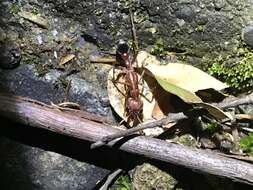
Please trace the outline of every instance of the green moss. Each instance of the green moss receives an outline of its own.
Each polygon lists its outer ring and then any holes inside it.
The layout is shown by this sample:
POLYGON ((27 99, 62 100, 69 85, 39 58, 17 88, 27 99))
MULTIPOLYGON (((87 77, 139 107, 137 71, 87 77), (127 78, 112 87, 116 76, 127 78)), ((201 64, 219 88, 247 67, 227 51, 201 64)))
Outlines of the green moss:
POLYGON ((205 26, 201 25, 198 25, 195 29, 196 32, 204 32, 205 30, 205 26))
POLYGON ((40 58, 36 55, 35 54, 23 53, 22 60, 22 64, 30 64, 35 65, 35 68, 37 72, 37 75, 40 77, 44 76, 45 74, 49 72, 52 67, 52 65, 47 64, 43 65, 41 62, 40 58))
POLYGON ((131 184, 130 179, 128 175, 121 175, 116 181, 114 185, 115 185, 115 188, 112 189, 111 187, 110 190, 131 190, 132 188, 131 189, 131 184))
POLYGON ((206 131, 212 134, 217 131, 218 128, 219 130, 219 125, 218 127, 217 123, 207 123, 206 126, 205 132, 206 131))
POLYGON ((154 44, 151 50, 151 54, 158 56, 161 56, 165 54, 165 52, 164 41, 160 38, 158 38, 154 44))
POLYGON ((33 7, 31 12, 35 15, 38 15, 39 13, 39 12, 38 8, 34 7, 33 7))
POLYGON ((33 54, 25 53, 23 53, 22 56, 22 63, 25 64, 35 64, 35 65, 39 64, 40 60, 38 56, 33 54))
POLYGON ((20 6, 14 3, 10 6, 10 13, 14 14, 18 14, 16 13, 20 12, 20 6))
POLYGON ((249 135, 245 137, 240 140, 240 147, 243 151, 249 153, 252 157, 253 155, 253 133, 250 133, 249 135))
POLYGON ((36 66, 35 64, 36 71, 37 69, 37 74, 39 77, 43 77, 45 74, 49 72, 51 67, 49 65, 37 64, 36 66))
POLYGON ((215 60, 213 64, 208 70, 209 73, 215 77, 216 77, 221 80, 226 82, 231 88, 231 93, 235 94, 248 91, 249 90, 253 88, 253 53, 246 50, 244 52, 243 49, 239 49, 237 53, 237 55, 228 56, 224 59, 220 57, 215 60), (240 60, 228 64, 228 59, 233 60, 233 57, 235 61, 237 57, 240 60))

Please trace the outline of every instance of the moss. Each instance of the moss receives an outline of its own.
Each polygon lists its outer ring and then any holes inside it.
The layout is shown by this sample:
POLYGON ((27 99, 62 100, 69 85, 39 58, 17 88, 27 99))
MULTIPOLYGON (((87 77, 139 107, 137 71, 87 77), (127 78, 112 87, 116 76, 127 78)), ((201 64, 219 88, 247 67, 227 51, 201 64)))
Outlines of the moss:
POLYGON ((130 179, 128 175, 123 175, 119 176, 114 185, 115 187, 109 189, 112 190, 131 190, 132 188, 131 189, 131 184, 130 179))
POLYGON ((249 153, 252 157, 253 155, 253 133, 250 133, 249 135, 245 137, 240 140, 240 147, 243 151, 249 153))
POLYGON ((205 131, 210 132, 208 133, 212 134, 217 131, 218 128, 219 130, 219 125, 218 127, 217 123, 208 123, 207 122, 205 131))
POLYGON ((32 7, 32 9, 31 13, 35 14, 33 15, 38 15, 39 13, 39 9, 35 7, 32 7))
POLYGON ((16 13, 20 12, 20 6, 14 3, 10 6, 10 13, 13 14, 18 14, 16 13))
POLYGON ((35 64, 36 71, 37 69, 37 74, 39 77, 43 77, 45 74, 49 72, 51 67, 49 65, 37 64, 36 66, 35 64))
POLYGON ((240 48, 236 53, 235 55, 231 55, 224 58, 219 57, 215 59, 213 64, 208 70, 209 73, 215 77, 216 77, 221 80, 224 81, 231 87, 230 90, 232 94, 236 94, 240 93, 245 92, 253 88, 253 52, 251 52, 246 49, 240 48), (231 60, 235 60, 232 63, 231 60))
POLYGON ((204 32, 205 30, 205 26, 203 25, 198 25, 195 29, 196 32, 204 32))
POLYGON ((158 38, 155 42, 151 50, 151 54, 158 56, 161 56, 165 54, 165 51, 164 42, 162 38, 158 38))
POLYGON ((41 62, 40 58, 36 55, 35 54, 23 53, 22 58, 22 64, 30 64, 35 65, 35 68, 37 72, 37 75, 40 77, 44 76, 45 74, 49 72, 52 67, 52 65, 47 64, 43 65, 41 62))
POLYGON ((39 64, 40 61, 39 57, 33 54, 25 53, 23 53, 22 56, 22 63, 25 64, 35 64, 35 65, 39 64))

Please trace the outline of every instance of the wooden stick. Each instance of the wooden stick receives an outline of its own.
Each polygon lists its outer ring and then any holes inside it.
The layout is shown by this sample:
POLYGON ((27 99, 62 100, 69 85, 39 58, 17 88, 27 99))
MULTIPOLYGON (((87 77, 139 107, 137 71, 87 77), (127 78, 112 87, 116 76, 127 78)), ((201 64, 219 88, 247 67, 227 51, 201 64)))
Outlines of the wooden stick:
POLYGON ((174 122, 176 122, 183 119, 187 119, 188 117, 181 112, 182 113, 171 114, 168 116, 162 119, 144 124, 140 124, 137 126, 133 128, 125 130, 120 131, 114 134, 106 136, 99 141, 94 143, 91 145, 91 149, 97 148, 104 145, 109 142, 113 140, 118 138, 127 136, 144 129, 157 127, 174 122))
POLYGON ((223 109, 231 107, 235 107, 240 105, 249 104, 253 104, 253 93, 250 94, 242 98, 228 98, 224 100, 226 101, 223 101, 220 103, 213 104, 213 105, 223 109))
MULTIPOLYGON (((101 140, 96 142, 91 145, 91 149, 97 148, 104 145, 110 141, 115 140, 113 139, 124 137, 130 135, 134 133, 148 128, 152 128, 157 127, 181 120, 186 119, 189 117, 183 114, 185 113, 180 112, 175 114, 170 114, 164 118, 163 118, 159 120, 144 124, 136 126, 136 127, 122 131, 120 131, 117 133, 110 135, 106 136, 102 139, 101 140)), ((241 105, 248 104, 253 104, 253 93, 243 98, 234 98, 230 101, 227 100, 223 102, 216 104, 218 103, 211 104, 217 107, 225 109, 225 108, 234 107, 241 105)), ((253 117, 251 115, 247 115, 247 118, 250 119, 253 117)), ((239 115, 236 115, 235 119, 239 119, 239 115)), ((223 124, 218 122, 218 124, 222 126, 223 124)), ((243 116, 246 117, 246 115, 243 116)))
MULTIPOLYGON (((137 136, 124 142, 117 140, 108 143, 106 146, 112 146, 116 144, 119 149, 127 152, 166 162, 177 165, 183 166, 201 173, 205 173, 228 178, 233 180, 253 185, 253 165, 245 162, 221 156, 216 153, 210 151, 195 149, 176 144, 171 143, 161 140, 143 136, 137 136)), ((80 115, 76 115, 72 113, 61 111, 45 105, 36 101, 31 101, 21 97, 0 94, 0 115, 28 126, 41 128, 65 135, 80 139, 86 140, 91 142, 95 142, 100 140, 104 137, 115 133, 119 131, 118 129, 104 125, 103 124, 79 117, 80 115)))

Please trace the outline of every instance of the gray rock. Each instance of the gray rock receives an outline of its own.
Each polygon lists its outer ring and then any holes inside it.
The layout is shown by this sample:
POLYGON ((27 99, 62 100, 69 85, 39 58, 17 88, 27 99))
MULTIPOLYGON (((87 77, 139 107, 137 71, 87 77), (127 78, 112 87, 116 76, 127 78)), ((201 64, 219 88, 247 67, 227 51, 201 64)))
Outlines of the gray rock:
POLYGON ((0 43, 0 67, 6 69, 12 69, 16 67, 20 64, 21 56, 21 52, 19 47, 13 43, 0 43))
POLYGON ((226 1, 224 0, 214 0, 214 5, 216 10, 219 10, 225 7, 226 5, 226 1))
POLYGON ((165 172, 161 170, 155 166, 148 163, 145 163, 140 166, 136 167, 136 168, 133 174, 133 185, 134 189, 139 190, 148 190, 153 189, 166 190, 170 190, 175 189, 177 184, 178 184, 177 180, 172 176, 165 172))
MULTIPOLYGON (((9 140, 5 138, 0 138, 0 151, 2 154, 0 157, 0 176, 5 176, 4 180, 0 180, 1 189, 53 189, 64 189, 68 190, 73 189, 92 189, 96 186, 97 182, 101 180, 107 175, 109 171, 84 162, 80 161, 49 151, 42 150, 42 149, 20 144, 9 140)), ((62 101, 64 97, 64 88, 59 79, 63 73, 56 70, 52 70, 43 77, 37 77, 36 70, 33 65, 22 65, 12 70, 0 70, 0 86, 1 92, 9 92, 13 94, 28 97, 47 103, 53 102, 58 103, 62 101)), ((70 100, 77 102, 81 105, 81 108, 94 113, 107 116, 110 112, 109 105, 105 106, 100 102, 100 96, 103 97, 103 90, 97 87, 93 87, 91 83, 89 83, 82 79, 76 76, 67 78, 72 81, 72 85, 70 89, 70 100)), ((28 129, 27 133, 31 134, 32 137, 29 143, 34 146, 35 139, 40 138, 39 131, 32 133, 28 129)), ((15 135, 19 135, 23 136, 23 131, 15 135)), ((57 151, 63 148, 58 146, 57 151)), ((42 141, 37 144, 46 143, 42 141)), ((59 146, 64 142, 60 141, 59 146)), ((65 147, 66 150, 73 151, 65 147)), ((51 138, 50 142, 54 142, 51 138)), ((53 144, 48 146, 54 146, 53 144)))
POLYGON ((0 185, 2 190, 17 190, 21 189, 32 190, 39 190, 43 189, 54 190, 58 189, 65 190, 89 190, 93 189, 97 182, 102 179, 108 172, 108 170, 97 167, 93 165, 82 162, 76 160, 60 154, 49 151, 45 151, 39 148, 32 147, 15 142, 3 137, 0 137, 0 148, 1 152, 0 161, 0 177, 1 175, 0 185))
MULTIPOLYGON (((52 70, 43 77, 38 77, 36 74, 37 72, 33 65, 23 65, 13 70, 4 70, 0 71, 0 87, 2 91, 8 92, 17 95, 29 97, 49 104, 52 102, 55 103, 59 103, 64 100, 65 90, 60 78, 63 73, 56 70, 52 70)), ((81 109, 94 113, 102 115, 109 115, 110 113, 109 104, 105 107, 103 103, 100 102, 101 97, 106 97, 106 93, 105 89, 100 88, 97 86, 92 86, 95 85, 75 76, 70 77, 66 78, 66 80, 71 80, 71 87, 69 93, 69 100, 80 104, 81 109)))
POLYGON ((242 38, 246 44, 252 47, 253 47, 253 25, 250 25, 246 26, 246 27, 242 29, 242 38))

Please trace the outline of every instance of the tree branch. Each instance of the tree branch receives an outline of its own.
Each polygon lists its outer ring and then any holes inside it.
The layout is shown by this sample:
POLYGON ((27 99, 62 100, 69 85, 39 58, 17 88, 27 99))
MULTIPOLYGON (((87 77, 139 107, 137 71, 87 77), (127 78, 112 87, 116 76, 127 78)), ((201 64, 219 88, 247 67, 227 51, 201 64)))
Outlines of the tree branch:
MULTIPOLYGON (((144 124, 140 124, 133 128, 122 131, 120 131, 114 134, 103 137, 102 139, 96 142, 91 145, 91 149, 98 148, 115 139, 127 136, 139 131, 149 128, 160 127, 167 124, 179 121, 185 119, 189 118, 188 116, 184 115, 185 114, 181 112, 179 113, 172 113, 165 117, 165 118, 144 124)), ((253 104, 253 93, 245 97, 239 99, 235 98, 228 98, 224 101, 220 103, 214 103, 211 105, 213 105, 219 108, 223 109, 231 107, 234 107, 245 104, 253 104)), ((250 118, 253 116, 247 115, 248 118, 250 118)))
MULTIPOLYGON (((236 181, 253 185, 253 165, 248 163, 229 158, 224 157, 212 152, 204 150, 193 149, 161 140, 143 136, 138 136, 127 140, 125 143, 120 140, 115 140, 109 143, 105 146, 112 146, 117 145, 120 150, 154 159, 161 160, 169 163, 186 167, 201 173, 205 173, 212 174, 217 176, 229 178, 236 181)), ((58 110, 44 104, 21 97, 0 94, 0 115, 28 126, 41 128, 65 135, 93 142, 99 141, 101 139, 106 136, 111 135, 119 131, 118 129, 104 125, 101 123, 96 122, 80 117, 81 113, 77 114, 58 110)))

